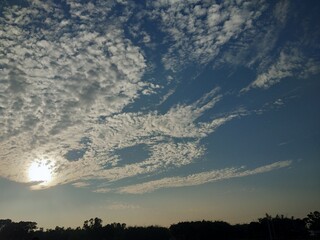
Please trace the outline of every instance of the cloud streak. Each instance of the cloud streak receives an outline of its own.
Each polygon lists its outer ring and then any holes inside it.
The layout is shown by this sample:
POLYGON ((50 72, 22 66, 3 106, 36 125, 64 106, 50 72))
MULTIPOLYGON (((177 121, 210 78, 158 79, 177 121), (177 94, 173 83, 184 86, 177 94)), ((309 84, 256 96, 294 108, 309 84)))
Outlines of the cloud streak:
POLYGON ((302 53, 299 49, 293 46, 289 46, 281 51, 277 60, 274 64, 271 64, 269 68, 264 72, 258 75, 256 79, 248 86, 241 91, 243 92, 247 91, 253 88, 258 88, 267 89, 273 85, 278 83, 283 79, 294 76, 303 79, 316 74, 320 73, 319 61, 313 58, 309 58, 302 53))
POLYGON ((216 170, 194 174, 183 177, 170 177, 157 180, 129 186, 124 187, 117 190, 121 193, 125 193, 138 194, 155 191, 155 190, 163 188, 181 187, 190 186, 194 186, 217 181, 233 178, 243 177, 268 172, 273 170, 290 166, 292 162, 290 161, 281 161, 250 170, 244 170, 244 167, 238 168, 227 168, 219 170, 216 170))

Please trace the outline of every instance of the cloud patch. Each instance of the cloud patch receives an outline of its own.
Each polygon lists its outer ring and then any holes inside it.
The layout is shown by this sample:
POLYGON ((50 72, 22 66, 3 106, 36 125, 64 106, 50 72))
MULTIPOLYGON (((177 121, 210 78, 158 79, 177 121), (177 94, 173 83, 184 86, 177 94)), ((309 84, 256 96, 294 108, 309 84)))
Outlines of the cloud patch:
POLYGON ((169 45, 167 53, 163 56, 162 60, 166 69, 168 69, 176 71, 191 63, 205 64, 210 62, 219 54, 221 47, 231 40, 235 40, 245 32, 252 30, 254 21, 259 18, 266 5, 265 1, 251 1, 223 2, 219 4, 215 3, 196 1, 178 2, 174 1, 160 1, 149 3, 151 9, 150 18, 161 22, 161 30, 169 35, 165 41, 169 45))
POLYGON ((281 51, 277 60, 274 64, 271 64, 269 68, 264 72, 258 75, 256 79, 250 85, 240 91, 244 92, 254 88, 259 88, 266 89, 286 78, 295 76, 296 77, 304 79, 312 75, 315 75, 320 73, 319 61, 314 58, 309 58, 298 49, 298 48, 290 46, 291 47, 287 47, 281 51))

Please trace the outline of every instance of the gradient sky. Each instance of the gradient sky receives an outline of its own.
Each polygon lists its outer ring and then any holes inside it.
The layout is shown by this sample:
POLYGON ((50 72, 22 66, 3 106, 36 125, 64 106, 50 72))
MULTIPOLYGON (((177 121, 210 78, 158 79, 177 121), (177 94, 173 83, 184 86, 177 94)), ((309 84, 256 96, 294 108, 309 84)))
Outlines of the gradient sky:
POLYGON ((9 218, 16 221, 31 220, 44 227, 67 226, 82 226, 84 220, 98 216, 105 222, 124 222, 130 225, 167 225, 186 220, 223 220, 233 223, 243 223, 263 217, 265 213, 301 217, 320 208, 320 93, 320 1, 312 1, 243 1, 179 0, 138 1, 111 0, 107 1, 57 0, 1 1, 0 6, 0 218, 9 218))

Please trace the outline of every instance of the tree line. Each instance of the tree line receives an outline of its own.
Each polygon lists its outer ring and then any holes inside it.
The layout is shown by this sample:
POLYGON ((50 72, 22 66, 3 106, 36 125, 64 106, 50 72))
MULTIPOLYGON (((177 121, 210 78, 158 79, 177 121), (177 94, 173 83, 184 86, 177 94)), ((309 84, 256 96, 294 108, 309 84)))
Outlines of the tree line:
POLYGON ((224 240, 256 240, 260 239, 281 240, 293 240, 320 239, 320 213, 316 211, 308 214, 306 218, 301 219, 293 217, 289 218, 282 215, 277 215, 273 217, 267 214, 266 216, 250 223, 232 225, 223 221, 198 221, 180 222, 176 224, 172 224, 169 228, 157 226, 149 226, 145 227, 135 226, 127 226, 123 223, 114 223, 103 225, 102 220, 98 217, 89 219, 84 222, 82 227, 72 228, 57 227, 53 229, 48 229, 38 228, 36 222, 26 221, 14 222, 9 219, 0 219, 0 239, 3 240, 211 240, 215 239, 224 240))

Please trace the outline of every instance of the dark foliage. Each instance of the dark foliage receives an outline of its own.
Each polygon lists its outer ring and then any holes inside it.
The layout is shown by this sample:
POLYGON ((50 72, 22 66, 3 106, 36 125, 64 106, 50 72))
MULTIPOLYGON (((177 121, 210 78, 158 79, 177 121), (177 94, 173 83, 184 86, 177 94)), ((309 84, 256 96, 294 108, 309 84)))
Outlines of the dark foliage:
POLYGON ((219 221, 212 222, 210 221, 199 221, 195 222, 183 222, 176 224, 170 226, 170 231, 174 237, 178 240, 182 240, 211 239, 231 239, 233 229, 231 225, 225 222, 219 221))
POLYGON ((308 226, 310 230, 319 231, 320 229, 320 213, 317 211, 313 212, 312 212, 306 216, 309 216, 304 220, 306 221, 308 226))
POLYGON ((267 215, 257 221, 246 224, 242 224, 230 225, 229 223, 221 221, 206 221, 182 222, 172 225, 168 228, 156 226, 140 227, 128 227, 122 223, 114 223, 103 225, 101 219, 96 217, 85 221, 82 228, 79 227, 74 229, 70 228, 57 227, 54 229, 49 229, 45 231, 41 228, 37 229, 37 223, 26 221, 14 222, 9 219, 0 220, 0 240, 88 240, 151 240, 212 240, 216 239, 223 240, 256 240, 261 239, 284 240, 320 239, 317 234, 320 230, 320 213, 316 211, 311 213, 304 219, 287 218, 282 215, 273 217, 267 215))
POLYGON ((38 223, 26 221, 28 222, 23 221, 17 222, 13 222, 9 219, 1 220, 0 218, 0 239, 6 239, 10 240, 19 239, 23 239, 27 236, 28 236, 35 231, 34 230, 37 228, 37 224, 38 223))
POLYGON ((151 226, 147 227, 130 227, 126 229, 125 234, 125 238, 123 239, 132 240, 138 240, 136 239, 143 240, 148 240, 150 239, 155 240, 159 240, 170 239, 171 235, 169 229, 162 227, 151 226))

